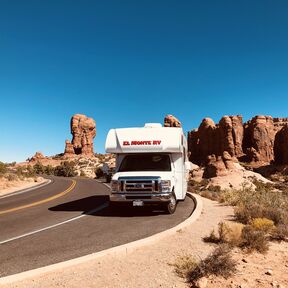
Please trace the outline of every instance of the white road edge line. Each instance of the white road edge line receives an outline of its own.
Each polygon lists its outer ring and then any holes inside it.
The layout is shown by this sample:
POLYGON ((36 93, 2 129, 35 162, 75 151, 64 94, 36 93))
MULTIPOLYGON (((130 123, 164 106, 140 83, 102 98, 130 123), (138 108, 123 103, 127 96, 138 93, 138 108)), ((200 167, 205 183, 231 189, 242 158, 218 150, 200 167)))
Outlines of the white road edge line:
POLYGON ((57 227, 64 224, 69 223, 73 221, 77 220, 83 217, 90 215, 103 209, 109 206, 109 204, 110 203, 106 202, 105 203, 98 207, 94 209, 89 211, 86 213, 72 218, 59 223, 36 230, 28 233, 5 240, 0 242, 0 245, 3 244, 11 242, 28 236, 44 231, 57 227))
POLYGON ((27 188, 22 190, 18 192, 12 192, 4 196, 1 196, 0 199, 2 199, 10 197, 17 195, 23 194, 24 193, 29 192, 36 189, 43 187, 51 183, 53 181, 49 179, 47 179, 48 181, 44 183, 42 183, 33 187, 27 188))

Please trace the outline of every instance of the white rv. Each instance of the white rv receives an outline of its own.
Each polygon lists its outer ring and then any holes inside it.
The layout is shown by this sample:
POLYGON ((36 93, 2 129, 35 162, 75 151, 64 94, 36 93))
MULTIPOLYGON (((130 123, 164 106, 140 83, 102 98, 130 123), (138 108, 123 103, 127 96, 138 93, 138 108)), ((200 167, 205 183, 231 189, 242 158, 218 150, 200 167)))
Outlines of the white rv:
POLYGON ((131 128, 111 129, 107 135, 105 147, 107 153, 116 153, 116 169, 111 182, 111 187, 110 204, 115 206, 120 203, 129 203, 134 206, 142 206, 148 204, 161 204, 169 214, 175 213, 177 201, 185 199, 187 188, 187 180, 190 167, 190 163, 187 156, 187 141, 183 132, 182 128, 162 127, 162 125, 157 123, 147 123, 144 127, 138 128, 131 128))

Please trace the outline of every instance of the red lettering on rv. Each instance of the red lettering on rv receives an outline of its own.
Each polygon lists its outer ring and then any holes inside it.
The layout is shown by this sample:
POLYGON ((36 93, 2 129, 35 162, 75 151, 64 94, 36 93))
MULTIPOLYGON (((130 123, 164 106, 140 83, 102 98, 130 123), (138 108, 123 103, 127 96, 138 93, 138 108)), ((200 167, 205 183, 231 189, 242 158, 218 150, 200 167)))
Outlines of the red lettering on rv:
POLYGON ((161 144, 161 140, 154 140, 152 141, 131 141, 131 143, 128 141, 123 141, 123 146, 128 146, 132 145, 130 146, 135 145, 133 146, 140 145, 159 145, 161 144))

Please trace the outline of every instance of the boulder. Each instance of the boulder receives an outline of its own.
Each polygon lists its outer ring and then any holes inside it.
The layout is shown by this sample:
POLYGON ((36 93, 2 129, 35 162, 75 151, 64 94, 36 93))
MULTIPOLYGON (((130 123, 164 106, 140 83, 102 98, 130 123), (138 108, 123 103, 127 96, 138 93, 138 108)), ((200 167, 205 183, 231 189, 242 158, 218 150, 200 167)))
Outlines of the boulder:
POLYGON ((168 116, 167 114, 165 118, 164 119, 164 127, 182 127, 181 123, 177 118, 170 114, 168 116))

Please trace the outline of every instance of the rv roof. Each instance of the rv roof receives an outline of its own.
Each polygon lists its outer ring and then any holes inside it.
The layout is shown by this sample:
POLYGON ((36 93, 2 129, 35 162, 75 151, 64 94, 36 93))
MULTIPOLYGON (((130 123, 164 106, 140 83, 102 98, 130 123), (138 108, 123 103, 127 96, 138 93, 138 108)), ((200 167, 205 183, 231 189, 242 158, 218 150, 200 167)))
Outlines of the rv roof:
POLYGON ((137 153, 158 152, 181 153, 183 148, 183 137, 184 137, 182 128, 159 127, 153 127, 153 129, 146 129, 149 128, 145 126, 140 128, 129 128, 111 129, 108 134, 106 140, 105 148, 107 153, 137 153))

